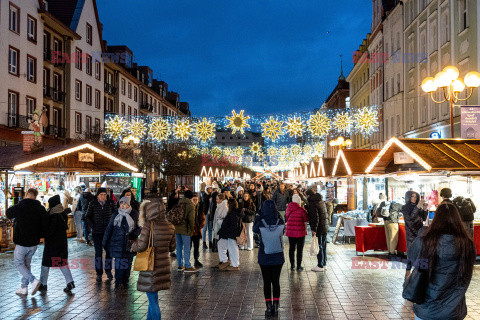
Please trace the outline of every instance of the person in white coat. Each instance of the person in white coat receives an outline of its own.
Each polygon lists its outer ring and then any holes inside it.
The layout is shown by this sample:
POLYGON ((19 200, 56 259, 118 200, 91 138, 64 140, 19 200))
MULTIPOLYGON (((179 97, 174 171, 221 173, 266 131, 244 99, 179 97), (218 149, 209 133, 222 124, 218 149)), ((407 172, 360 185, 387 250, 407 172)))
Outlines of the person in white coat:
POLYGON ((228 210, 228 202, 225 197, 225 194, 219 193, 216 200, 217 202, 217 207, 215 211, 215 213, 213 231, 214 238, 218 241, 219 237, 218 232, 220 229, 224 219, 226 217, 228 210))

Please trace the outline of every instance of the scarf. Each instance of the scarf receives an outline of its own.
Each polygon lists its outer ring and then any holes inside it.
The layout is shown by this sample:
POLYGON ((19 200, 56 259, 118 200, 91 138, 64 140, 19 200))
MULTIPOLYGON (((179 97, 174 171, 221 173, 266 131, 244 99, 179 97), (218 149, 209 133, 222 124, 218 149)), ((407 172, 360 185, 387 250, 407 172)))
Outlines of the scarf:
POLYGON ((129 233, 132 232, 135 226, 135 222, 134 221, 130 215, 131 210, 132 212, 132 207, 127 208, 129 209, 123 210, 120 207, 118 210, 118 214, 115 218, 114 222, 114 226, 116 226, 120 227, 124 217, 125 218, 126 218, 128 225, 129 229, 128 230, 129 233))

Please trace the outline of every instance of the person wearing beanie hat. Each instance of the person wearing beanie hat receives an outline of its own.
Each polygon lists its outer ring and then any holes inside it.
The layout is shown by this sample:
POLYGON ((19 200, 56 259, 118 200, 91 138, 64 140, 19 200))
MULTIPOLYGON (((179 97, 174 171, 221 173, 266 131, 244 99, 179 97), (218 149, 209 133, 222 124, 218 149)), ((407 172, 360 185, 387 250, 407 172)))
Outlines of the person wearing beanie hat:
MULTIPOLYGON (((123 190, 122 194, 120 195, 120 199, 124 197, 129 197, 130 199, 130 206, 131 206, 133 210, 135 210, 139 212, 140 206, 140 205, 136 199, 134 194, 130 188, 126 188, 128 189, 123 190)), ((120 202, 119 201, 117 207, 121 206, 120 205, 120 202)))
POLYGON ((451 203, 452 194, 452 190, 449 188, 442 188, 440 192, 440 197, 442 197, 442 203, 449 202, 451 203))
MULTIPOLYGON (((175 225, 176 243, 176 251, 178 266, 178 271, 183 271, 187 273, 198 272, 198 269, 191 266, 190 259, 191 238, 193 234, 195 225, 195 210, 194 205, 191 199, 195 196, 191 190, 186 190, 184 193, 184 197, 179 200, 178 206, 180 206, 179 210, 183 210, 184 220, 182 224, 175 225)), ((172 210, 177 209, 176 205, 172 210)))
POLYGON ((138 226, 139 212, 130 205, 131 201, 131 197, 122 197, 119 202, 119 207, 113 214, 105 231, 102 244, 110 254, 112 258, 115 258, 115 288, 119 289, 127 287, 129 279, 133 258, 135 254, 130 250, 133 240, 137 239, 141 232, 141 228, 138 226))
POLYGON ((92 230, 92 237, 95 249, 95 267, 97 275, 96 282, 102 282, 103 268, 110 282, 113 278, 113 275, 111 271, 112 267, 110 252, 102 245, 105 232, 113 213, 117 210, 114 201, 107 199, 107 189, 102 187, 97 190, 96 196, 89 204, 85 218, 92 230), (105 251, 105 263, 103 263, 103 251, 105 251))

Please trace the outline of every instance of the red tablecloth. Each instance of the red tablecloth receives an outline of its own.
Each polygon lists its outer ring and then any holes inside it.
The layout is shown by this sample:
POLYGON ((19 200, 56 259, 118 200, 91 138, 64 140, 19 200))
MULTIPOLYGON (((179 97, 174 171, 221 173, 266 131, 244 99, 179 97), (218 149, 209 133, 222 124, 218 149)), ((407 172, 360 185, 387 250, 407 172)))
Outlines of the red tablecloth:
MULTIPOLYGON (((386 236, 384 227, 360 226, 355 226, 355 232, 356 252, 365 252, 369 250, 377 250, 384 251, 388 250, 386 240, 386 236)), ((405 225, 399 225, 399 229, 398 236, 399 240, 397 246, 397 251, 402 252, 406 252, 405 225)))
POLYGON ((475 243, 477 256, 479 256, 480 254, 480 226, 474 226, 474 241, 475 243))

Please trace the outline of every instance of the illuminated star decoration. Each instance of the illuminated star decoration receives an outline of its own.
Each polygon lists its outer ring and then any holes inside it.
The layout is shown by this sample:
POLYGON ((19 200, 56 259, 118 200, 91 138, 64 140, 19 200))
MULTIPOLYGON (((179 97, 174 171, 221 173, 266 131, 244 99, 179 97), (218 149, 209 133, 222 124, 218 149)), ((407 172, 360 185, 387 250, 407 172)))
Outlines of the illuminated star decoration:
POLYGON ((196 124, 196 135, 200 141, 205 142, 215 137, 215 128, 216 124, 209 121, 204 117, 201 123, 196 124))
POLYGON ((190 151, 192 156, 196 156, 200 154, 200 148, 198 146, 194 145, 193 145, 191 146, 190 147, 190 151))
POLYGON ((279 154, 284 157, 286 157, 289 153, 290 152, 288 147, 286 146, 282 146, 279 150, 279 154))
POLYGON ((168 137, 170 133, 169 125, 168 125, 167 121, 163 120, 164 119, 157 118, 151 123, 149 132, 149 136, 154 140, 160 142, 168 139, 168 137))
POLYGON ((355 117, 356 125, 357 130, 365 135, 366 135, 374 131, 379 124, 378 121, 378 115, 376 110, 373 110, 367 107, 363 107, 355 113, 355 117))
POLYGON ((223 154, 228 157, 232 156, 233 152, 232 148, 228 147, 227 147, 223 150, 223 154))
POLYGON ((324 154, 325 148, 324 144, 323 144, 319 142, 318 142, 314 144, 314 147, 313 145, 315 155, 319 156, 324 154))
POLYGON ((349 132, 353 123, 353 120, 348 112, 338 112, 334 118, 333 123, 334 127, 340 132, 349 132))
POLYGON ((176 121, 176 122, 173 126, 173 132, 175 136, 182 140, 188 140, 188 139, 192 133, 192 128, 189 120, 187 119, 180 119, 176 121))
POLYGON ((268 121, 261 124, 262 128, 263 128, 262 131, 264 136, 269 138, 273 141, 275 141, 278 137, 282 135, 282 129, 283 121, 278 121, 273 118, 271 115, 268 121))
POLYGON ((257 157, 261 160, 263 160, 265 157, 265 153, 261 151, 257 153, 257 157))
POLYGON ((303 152, 305 156, 310 156, 313 151, 313 149, 311 145, 305 145, 303 148, 303 152))
POLYGON ((292 145, 290 149, 291 153, 291 155, 296 156, 300 155, 302 152, 302 147, 298 145, 292 145))
POLYGON ((250 145, 250 150, 253 154, 257 154, 261 151, 261 147, 258 142, 257 144, 256 142, 250 145))
POLYGON ((311 133, 314 137, 321 137, 327 134, 330 129, 330 120, 327 116, 326 114, 320 113, 318 112, 312 115, 311 115, 308 128, 311 133))
POLYGON ((206 147, 202 147, 200 150, 200 154, 205 155, 209 153, 209 149, 206 147))
POLYGON ((273 147, 269 147, 267 151, 268 155, 272 157, 276 156, 277 155, 279 150, 277 149, 279 148, 273 147))
POLYGON ((147 128, 147 127, 143 121, 138 119, 130 122, 128 129, 131 136, 136 139, 140 139, 145 135, 147 128))
POLYGON ((220 147, 216 146, 214 146, 211 150, 211 155, 217 158, 220 158, 222 155, 222 151, 220 147))
POLYGON ((288 121, 286 124, 286 129, 289 134, 290 137, 297 137, 302 136, 304 127, 303 120, 294 116, 293 118, 288 117, 288 121))
POLYGON ((244 116, 244 110, 241 110, 239 114, 238 115, 234 109, 232 112, 232 116, 230 117, 226 117, 229 122, 229 124, 225 127, 233 129, 232 130, 232 134, 234 134, 238 131, 242 134, 244 133, 244 129, 246 128, 250 128, 250 126, 247 122, 248 119, 250 119, 250 116, 244 116))
POLYGON ((240 147, 236 147, 234 150, 235 155, 238 157, 242 157, 244 153, 244 149, 243 148, 239 146, 240 147))
POLYGON ((105 121, 105 134, 109 136, 112 140, 116 140, 120 138, 125 132, 125 128, 127 127, 127 123, 123 118, 116 115, 116 116, 105 121))

